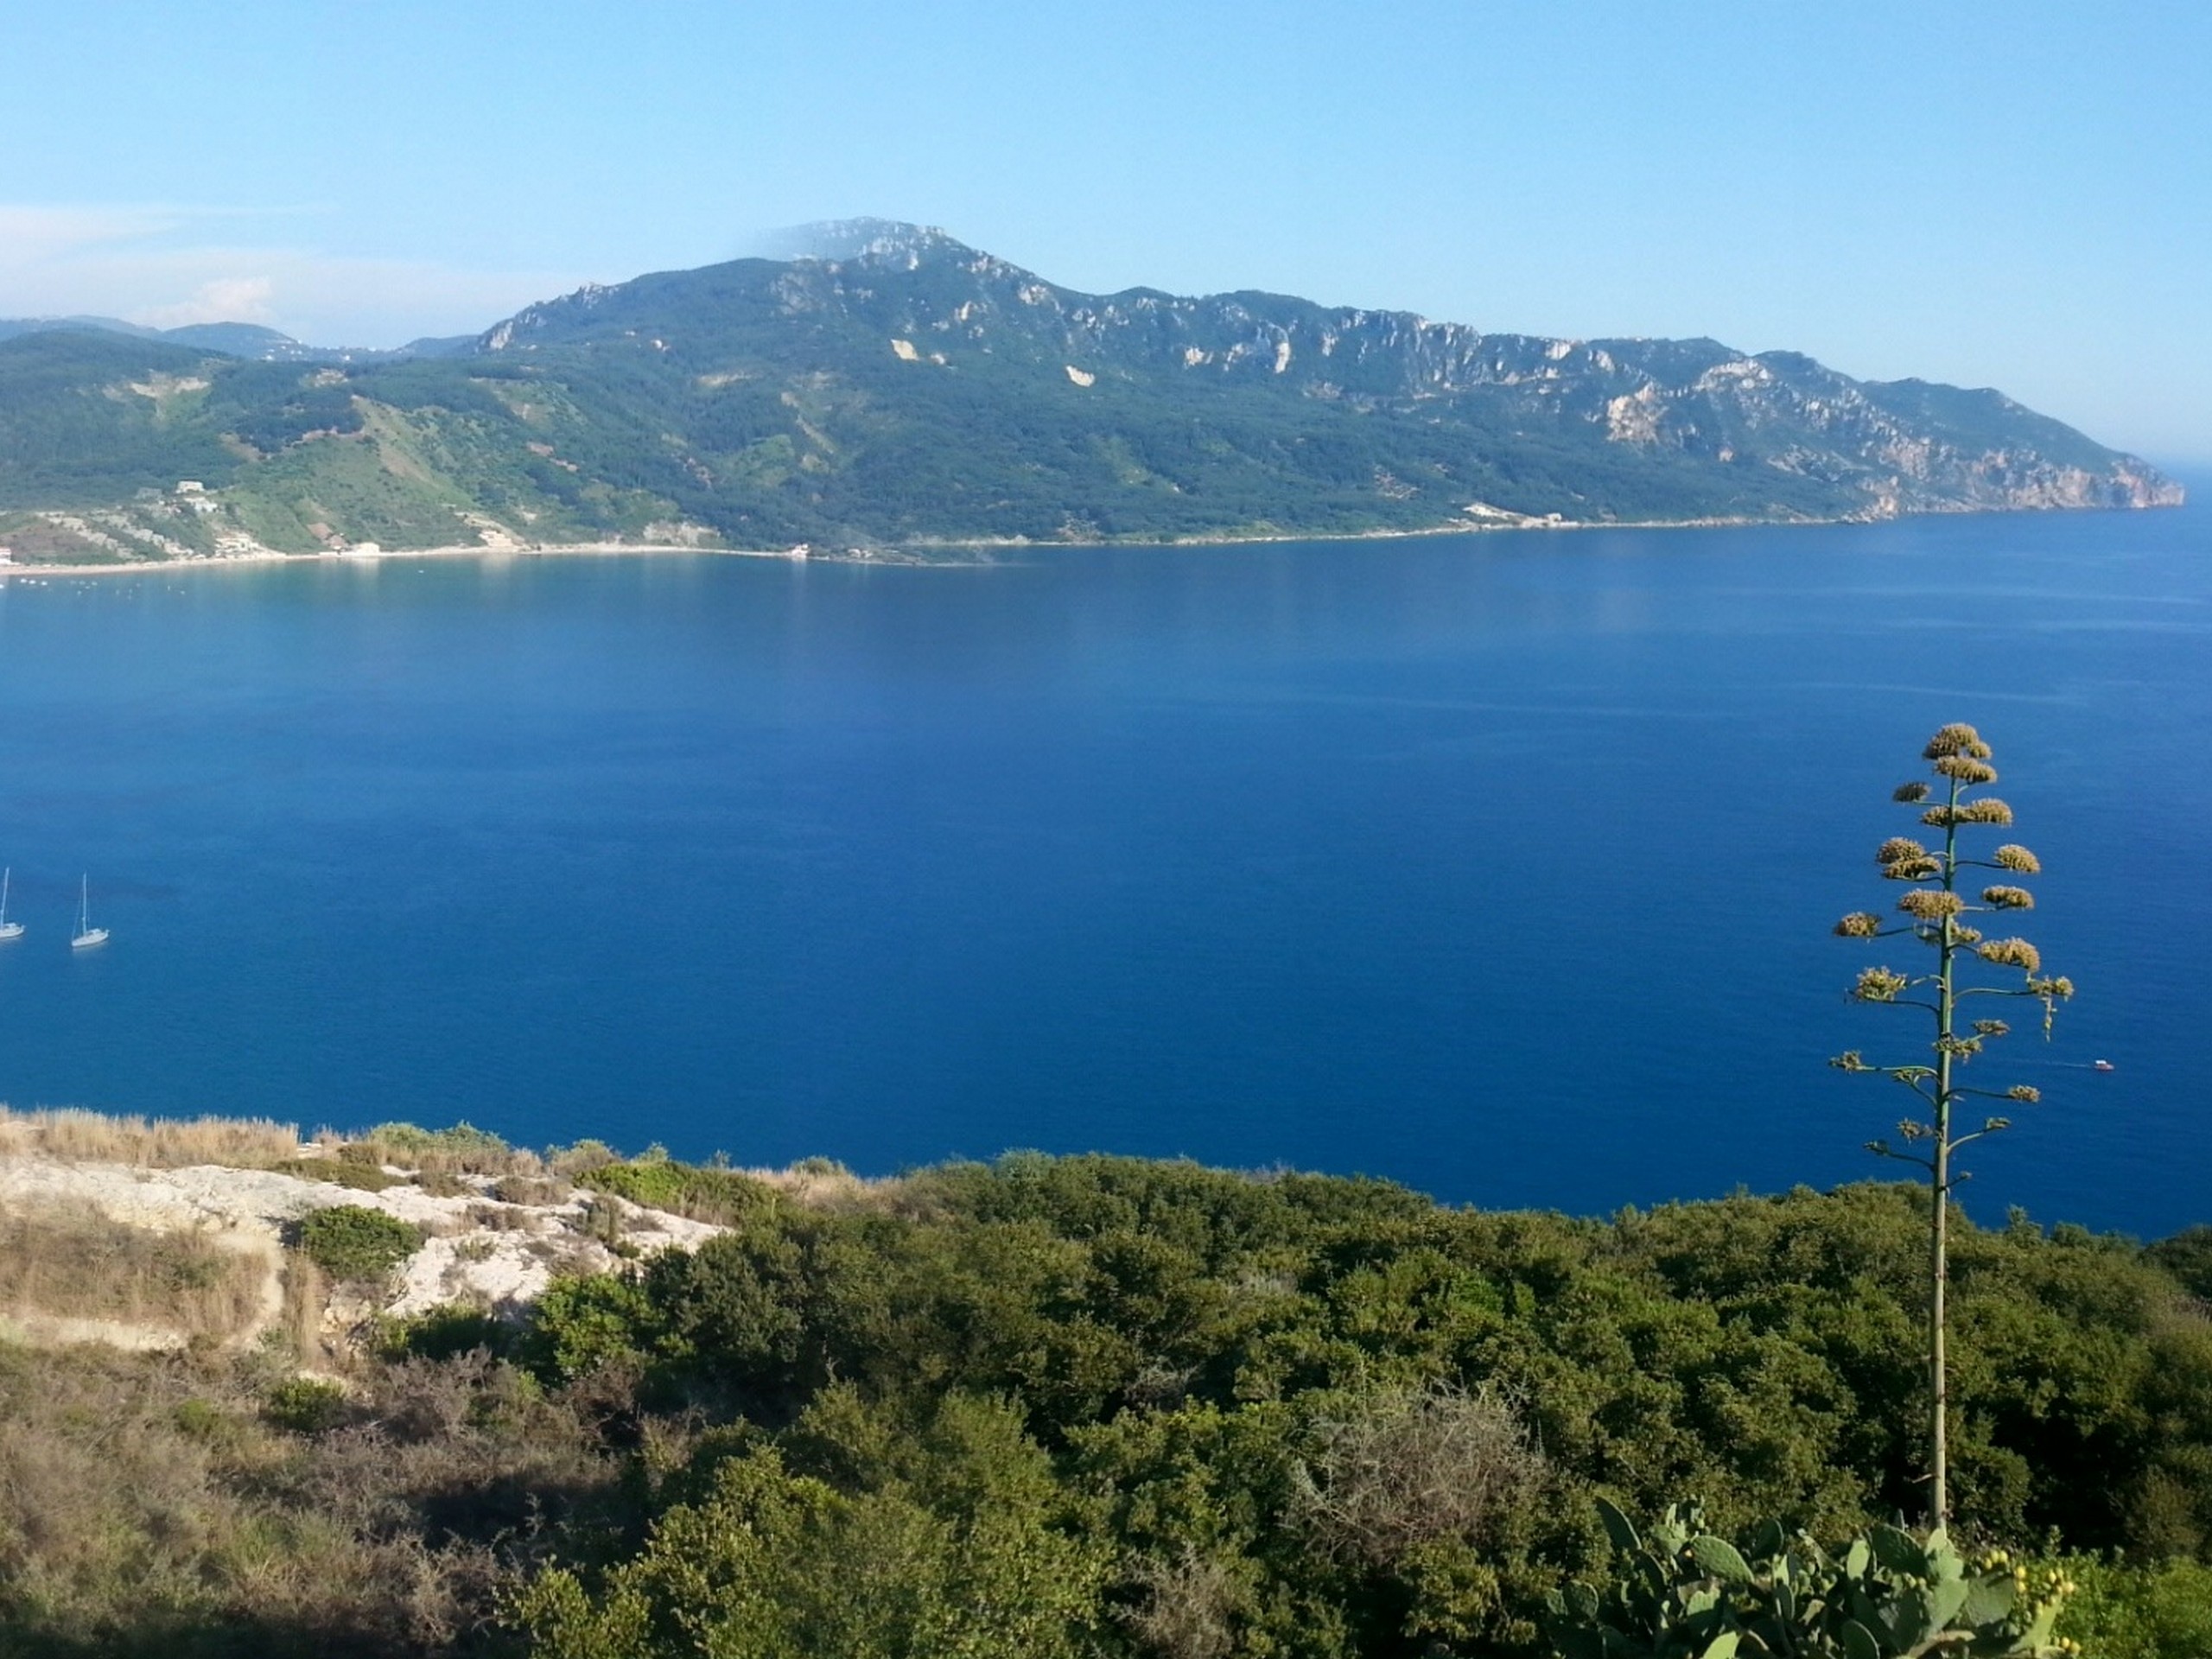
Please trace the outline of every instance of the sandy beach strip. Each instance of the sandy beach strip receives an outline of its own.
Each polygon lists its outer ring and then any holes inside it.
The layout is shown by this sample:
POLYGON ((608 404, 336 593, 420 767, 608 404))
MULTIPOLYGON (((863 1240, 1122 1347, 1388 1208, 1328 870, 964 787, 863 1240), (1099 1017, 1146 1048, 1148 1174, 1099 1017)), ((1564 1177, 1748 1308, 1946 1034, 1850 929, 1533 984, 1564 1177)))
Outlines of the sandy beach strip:
POLYGON ((375 551, 286 553, 270 550, 199 558, 106 563, 0 563, 0 580, 12 577, 80 576, 260 568, 276 564, 366 565, 397 560, 459 558, 485 561, 541 557, 686 555, 906 568, 947 568, 1006 563, 994 554, 1116 547, 1173 547, 1269 545, 1287 543, 1391 541, 1504 531, 1647 531, 1847 524, 1879 520, 1856 517, 1771 519, 1726 517, 1624 521, 1594 521, 1506 515, 1503 513, 1420 528, 1179 536, 1159 538, 1066 540, 1021 537, 919 538, 902 547, 823 551, 610 542, 492 546, 469 543, 411 549, 378 547, 375 551), (915 556, 923 550, 933 555, 972 549, 976 556, 966 560, 915 556))
POLYGON ((495 546, 467 543, 416 549, 383 548, 369 552, 286 553, 272 550, 195 558, 90 563, 0 563, 0 578, 169 574, 187 571, 257 569, 276 565, 371 565, 393 561, 461 558, 489 561, 538 557, 684 555, 772 559, 791 562, 872 562, 840 554, 798 554, 788 550, 757 550, 617 542, 495 546))

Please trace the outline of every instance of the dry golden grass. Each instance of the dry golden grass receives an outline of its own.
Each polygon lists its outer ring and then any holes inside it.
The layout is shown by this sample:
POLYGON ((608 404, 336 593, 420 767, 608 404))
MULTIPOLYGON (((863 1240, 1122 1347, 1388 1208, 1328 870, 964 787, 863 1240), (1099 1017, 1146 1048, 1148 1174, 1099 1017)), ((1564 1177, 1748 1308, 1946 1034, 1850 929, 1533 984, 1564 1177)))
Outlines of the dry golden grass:
POLYGON ((321 1340, 322 1318, 328 1297, 320 1268, 302 1250, 286 1250, 283 1266, 283 1326, 293 1358, 301 1365, 327 1365, 331 1357, 321 1340))
POLYGON ((490 1196, 504 1205, 550 1205, 563 1203, 569 1198, 571 1190, 567 1181, 551 1174, 517 1174, 501 1177, 489 1190, 490 1196))
POLYGON ((457 1192, 463 1179, 542 1178, 547 1168, 544 1160, 531 1149, 512 1147, 498 1136, 462 1123, 441 1130, 426 1130, 410 1123, 387 1123, 346 1137, 323 1132, 316 1140, 329 1154, 342 1160, 385 1166, 411 1172, 421 1180, 457 1192))
POLYGON ((112 1321, 175 1331, 189 1338, 226 1339, 247 1330, 260 1310, 269 1264, 259 1255, 226 1249, 198 1234, 137 1229, 79 1209, 44 1209, 0 1213, 0 1308, 14 1314, 112 1321))
POLYGON ((620 1160, 620 1154, 602 1141, 588 1138, 567 1147, 550 1147, 545 1154, 546 1172, 556 1179, 572 1180, 584 1173, 620 1160))
POLYGON ((155 1167, 180 1167, 203 1164, 263 1168, 296 1155, 301 1146, 298 1127, 264 1119, 202 1118, 170 1120, 111 1116, 75 1109, 19 1111, 0 1105, 0 1154, 39 1153, 68 1160, 114 1162, 155 1167))
POLYGON ((510 1371, 480 1357, 376 1366, 355 1380, 344 1422, 323 1433, 283 1433, 268 1414, 280 1376, 263 1357, 121 1355, 92 1348, 50 1352, 0 1346, 0 1654, 86 1659, 95 1654, 135 1659, 265 1659, 308 1653, 323 1659, 428 1659, 480 1651, 500 1593, 539 1552, 556 1545, 562 1516, 612 1491, 615 1468, 598 1453, 588 1422, 560 1403, 540 1400, 510 1371))
MULTIPOLYGON (((460 1196, 480 1191, 509 1203, 546 1205, 564 1202, 575 1181, 588 1182, 592 1172, 624 1160, 617 1151, 594 1140, 537 1153, 463 1123, 435 1131, 395 1122, 347 1134, 324 1126, 303 1142, 297 1126, 264 1120, 207 1117, 180 1121, 112 1116, 77 1109, 17 1111, 0 1104, 0 1156, 45 1155, 67 1161, 107 1162, 162 1168, 202 1165, 266 1170, 376 1192, 407 1181, 435 1196, 460 1196)), ((843 1210, 900 1207, 908 1184, 899 1177, 865 1179, 828 1160, 809 1158, 786 1168, 732 1170, 806 1207, 843 1210)), ((694 1218, 727 1223, 728 1215, 673 1202, 665 1206, 694 1218)))
MULTIPOLYGON (((209 1165, 242 1168, 276 1168, 313 1179, 327 1165, 337 1179, 389 1166, 454 1190, 461 1178, 549 1179, 549 1167, 540 1154, 465 1124, 433 1131, 403 1123, 387 1123, 349 1135, 323 1127, 304 1142, 297 1125, 262 1119, 162 1119, 107 1115, 79 1109, 43 1109, 22 1112, 0 1104, 0 1156, 41 1154, 69 1161, 113 1162, 155 1168, 209 1165)), ((573 1160, 583 1165, 610 1160, 613 1154, 587 1147, 573 1160)))
POLYGON ((893 1202, 903 1183, 896 1177, 873 1179, 860 1177, 841 1165, 823 1160, 810 1159, 781 1169, 752 1168, 742 1172, 746 1176, 777 1190, 795 1203, 813 1207, 839 1210, 888 1206, 893 1202))

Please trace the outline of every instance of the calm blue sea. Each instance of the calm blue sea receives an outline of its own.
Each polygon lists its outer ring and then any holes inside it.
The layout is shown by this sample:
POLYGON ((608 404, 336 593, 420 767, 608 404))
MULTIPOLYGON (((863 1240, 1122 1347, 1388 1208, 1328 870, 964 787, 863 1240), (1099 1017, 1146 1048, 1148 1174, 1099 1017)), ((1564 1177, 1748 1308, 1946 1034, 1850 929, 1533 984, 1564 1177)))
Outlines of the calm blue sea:
POLYGON ((2013 1135, 1978 1152, 1969 1206, 2157 1235, 2212 1216, 2212 513, 1978 517, 1870 527, 1571 533, 1256 547, 1062 550, 993 569, 867 569, 703 556, 340 564, 0 585, 0 849, 29 937, 0 949, 0 1100, 165 1114, 266 1114, 312 1125, 467 1120, 532 1145, 588 1136, 760 1164, 825 1154, 868 1172, 1021 1146, 1387 1174, 1451 1199, 1584 1211, 1879 1173, 1858 1147, 1899 1115, 1896 1087, 1824 1067, 1843 1046, 1903 1057, 1923 1039, 1902 1014, 1847 1006, 1842 989, 1877 952, 1828 937, 1837 914, 1891 899, 1869 856, 1910 816, 1887 800, 1936 723, 1972 720, 1993 740, 2023 840, 2049 869, 2027 930, 2082 988, 2050 1045, 2024 1033, 1986 1074, 2045 1090, 2013 1135), (78 958, 66 946, 83 871, 111 944, 78 958))

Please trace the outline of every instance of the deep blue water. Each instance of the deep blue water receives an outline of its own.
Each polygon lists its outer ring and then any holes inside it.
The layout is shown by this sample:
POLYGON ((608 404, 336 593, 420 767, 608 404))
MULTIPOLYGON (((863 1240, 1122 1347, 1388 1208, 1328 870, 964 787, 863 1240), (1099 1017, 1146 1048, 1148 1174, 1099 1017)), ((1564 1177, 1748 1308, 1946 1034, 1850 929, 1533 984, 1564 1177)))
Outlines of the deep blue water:
POLYGON ((2212 1216, 2206 1039, 2212 982, 2212 514, 1985 517, 1869 527, 1530 535, 1262 547, 1057 551, 1001 569, 878 569, 702 558, 382 563, 0 585, 0 849, 29 937, 0 950, 0 1100, 158 1113, 268 1114, 310 1124, 467 1119, 532 1145, 588 1135, 759 1164, 823 1153, 869 1172, 1014 1147, 1118 1151, 1392 1175, 1451 1199, 1580 1210, 1878 1174, 1858 1147, 1898 1116, 1901 1090, 1824 1067, 1843 1046, 1902 1058, 1923 1038, 1902 1014, 1847 1006, 1841 989, 1877 952, 1828 937, 1835 915, 1891 899, 1869 855, 1910 817, 1887 799, 1938 722, 1980 723, 2045 876, 2025 930, 2082 988, 2049 1046, 2025 1031, 1981 1070, 2046 1090, 2012 1136, 1978 1151, 1970 1206, 2155 1234, 2212 1216), (66 948, 81 870, 113 942, 83 958, 66 948))

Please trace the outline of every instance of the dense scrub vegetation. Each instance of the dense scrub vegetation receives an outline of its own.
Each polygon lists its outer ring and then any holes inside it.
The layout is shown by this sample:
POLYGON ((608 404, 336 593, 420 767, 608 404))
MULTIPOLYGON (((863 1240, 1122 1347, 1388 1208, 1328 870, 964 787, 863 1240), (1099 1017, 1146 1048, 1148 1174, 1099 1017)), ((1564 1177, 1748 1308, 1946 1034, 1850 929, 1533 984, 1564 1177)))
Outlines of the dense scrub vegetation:
MULTIPOLYGON (((1920 1504, 1915 1286, 1925 1245, 1925 1197, 1890 1185, 1679 1205, 1599 1220, 1447 1209, 1383 1182, 1219 1173, 1184 1164, 1028 1155, 824 1189, 810 1202, 734 1173, 600 1156, 577 1179, 718 1207, 734 1230, 701 1249, 560 1284, 520 1326, 455 1313, 390 1332, 337 1399, 284 1392, 291 1371, 264 1356, 99 1360, 7 1352, 0 1376, 0 1649, 33 1653, 327 1651, 1117 1656, 1541 1654, 1546 1593, 1605 1566, 1599 1497, 1644 1517, 1688 1497, 1731 1536, 1769 1518, 1830 1540, 1920 1504)), ((2201 1299, 2212 1239, 2202 1229, 2152 1246, 2015 1219, 1955 1234, 1954 1529, 1966 1548, 2065 1553, 2090 1654, 2180 1659, 2212 1618, 2212 1325, 2201 1299)))

